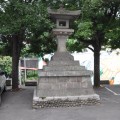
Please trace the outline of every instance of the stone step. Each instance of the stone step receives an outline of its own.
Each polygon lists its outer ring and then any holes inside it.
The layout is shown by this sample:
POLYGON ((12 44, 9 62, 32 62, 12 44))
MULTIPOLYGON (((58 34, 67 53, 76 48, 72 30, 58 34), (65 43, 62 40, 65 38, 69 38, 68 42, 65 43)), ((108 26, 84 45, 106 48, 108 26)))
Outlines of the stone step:
POLYGON ((40 108, 50 108, 54 107, 52 108, 65 107, 80 107, 84 105, 95 105, 100 103, 100 100, 98 95, 94 94, 92 95, 86 95, 82 96, 84 95, 78 96, 68 96, 52 97, 48 97, 44 99, 45 98, 40 98, 36 97, 38 98, 34 97, 33 100, 34 98, 33 103, 33 108, 37 109, 40 108))
POLYGON ((99 95, 95 94, 93 90, 94 89, 70 89, 72 90, 64 91, 65 90, 56 91, 40 90, 36 91, 36 90, 34 91, 33 100, 33 108, 44 108, 49 107, 47 108, 52 107, 72 107, 84 105, 92 105, 100 103, 100 99, 99 95))
POLYGON ((44 71, 39 72, 39 75, 38 73, 39 77, 53 76, 88 76, 92 75, 92 71, 86 70, 83 70, 79 71, 46 71, 48 72, 44 71))
POLYGON ((80 66, 79 61, 50 61, 48 64, 48 66, 80 66))
POLYGON ((50 84, 59 83, 57 84, 61 83, 59 84, 64 83, 62 84, 68 83, 72 83, 77 82, 74 84, 78 83, 82 83, 82 84, 86 82, 87 82, 88 85, 90 82, 91 85, 88 86, 92 86, 92 85, 91 80, 89 76, 88 77, 84 76, 86 77, 78 76, 64 76, 60 77, 58 76, 54 76, 48 77, 50 76, 42 77, 40 76, 38 80, 38 84, 42 83, 46 83, 50 84))
POLYGON ((44 66, 43 71, 69 71, 67 70, 71 71, 75 71, 73 70, 77 71, 81 70, 85 70, 85 66, 55 66, 51 67, 47 66, 44 66))
POLYGON ((86 89, 91 87, 91 82, 89 79, 89 82, 84 81, 78 82, 73 82, 69 83, 71 82, 66 82, 65 84, 65 82, 51 83, 47 82, 49 83, 45 82, 47 83, 43 82, 45 83, 41 82, 43 83, 39 82, 38 87, 39 85, 38 89, 43 90, 49 90, 47 91, 52 90, 61 90, 76 89, 82 89, 80 88, 85 89, 86 87, 86 89))
POLYGON ((40 90, 37 90, 37 96, 39 96, 39 98, 45 97, 49 97, 62 96, 76 96, 85 95, 94 94, 94 93, 93 89, 86 89, 80 88, 82 89, 78 88, 75 88, 77 89, 73 88, 71 89, 67 89, 63 90, 65 89, 58 90, 60 89, 56 90, 44 90, 46 89, 42 90, 44 89, 40 90))
POLYGON ((67 52, 61 52, 57 53, 57 52, 52 56, 51 60, 55 61, 53 60, 57 61, 61 61, 70 60, 68 61, 72 60, 73 62, 74 58, 71 54, 70 54, 67 52))

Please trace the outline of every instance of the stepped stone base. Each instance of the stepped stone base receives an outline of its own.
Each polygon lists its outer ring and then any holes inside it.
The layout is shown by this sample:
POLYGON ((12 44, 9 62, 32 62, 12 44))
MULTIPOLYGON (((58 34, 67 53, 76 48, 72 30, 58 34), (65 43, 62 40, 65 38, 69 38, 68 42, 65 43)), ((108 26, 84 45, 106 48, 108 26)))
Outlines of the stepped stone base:
POLYGON ((85 105, 89 105, 99 103, 100 100, 99 95, 95 94, 95 92, 94 92, 90 78, 92 72, 88 70, 86 70, 84 66, 80 66, 79 63, 79 61, 74 61, 72 56, 66 52, 62 52, 64 53, 55 53, 55 54, 52 59, 47 66, 44 67, 44 69, 39 71, 39 77, 38 84, 35 91, 34 90, 33 103, 33 108, 55 107, 68 107, 85 105))

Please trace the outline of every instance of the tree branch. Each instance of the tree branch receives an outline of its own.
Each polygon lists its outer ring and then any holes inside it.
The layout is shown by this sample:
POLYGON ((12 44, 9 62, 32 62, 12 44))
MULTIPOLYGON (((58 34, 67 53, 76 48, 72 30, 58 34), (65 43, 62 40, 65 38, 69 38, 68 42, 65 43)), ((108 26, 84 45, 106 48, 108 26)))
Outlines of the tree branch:
POLYGON ((94 42, 95 41, 91 40, 79 39, 78 40, 86 44, 91 44, 92 46, 94 42))
POLYGON ((88 46, 88 50, 89 49, 94 52, 94 49, 88 46))

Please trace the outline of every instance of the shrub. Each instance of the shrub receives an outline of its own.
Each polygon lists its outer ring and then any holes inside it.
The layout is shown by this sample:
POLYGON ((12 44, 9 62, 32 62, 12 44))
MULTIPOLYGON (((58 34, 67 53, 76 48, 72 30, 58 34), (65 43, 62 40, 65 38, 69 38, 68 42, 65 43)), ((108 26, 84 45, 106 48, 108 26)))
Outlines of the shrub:
POLYGON ((8 74, 6 75, 10 75, 12 71, 12 58, 9 56, 0 56, 0 69, 5 72, 8 74))

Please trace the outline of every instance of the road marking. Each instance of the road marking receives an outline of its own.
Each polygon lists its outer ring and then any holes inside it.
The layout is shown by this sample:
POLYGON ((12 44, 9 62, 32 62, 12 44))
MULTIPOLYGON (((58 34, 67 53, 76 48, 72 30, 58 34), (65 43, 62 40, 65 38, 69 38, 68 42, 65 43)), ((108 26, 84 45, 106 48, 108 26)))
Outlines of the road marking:
POLYGON ((120 94, 118 94, 110 89, 106 87, 105 86, 106 89, 115 95, 120 95, 120 94))

